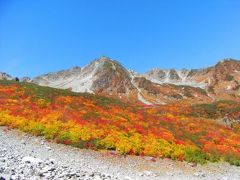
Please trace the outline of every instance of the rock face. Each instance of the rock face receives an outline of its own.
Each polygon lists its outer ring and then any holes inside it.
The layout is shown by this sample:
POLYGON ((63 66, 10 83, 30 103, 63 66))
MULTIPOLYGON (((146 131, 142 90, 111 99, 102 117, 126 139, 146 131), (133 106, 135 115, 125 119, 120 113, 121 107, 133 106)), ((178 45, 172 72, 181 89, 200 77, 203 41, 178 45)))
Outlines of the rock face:
POLYGON ((130 78, 128 70, 127 70, 119 63, 106 57, 102 57, 93 61, 88 65, 82 68, 78 67, 75 67, 71 69, 47 74, 33 78, 32 82, 40 85, 47 86, 64 89, 70 89, 75 92, 85 92, 101 94, 126 98, 130 97, 132 92, 135 89, 131 82, 131 78, 130 78))
POLYGON ((13 77, 6 73, 2 72, 0 72, 0 80, 12 80, 13 78, 13 77))
POLYGON ((178 85, 182 85, 197 86, 197 87, 201 85, 197 83, 196 84, 191 81, 188 81, 187 77, 188 77, 190 70, 183 69, 181 70, 177 70, 173 69, 167 70, 157 69, 153 69, 143 75, 146 78, 151 81, 159 84, 166 83, 174 84, 178 85))
POLYGON ((89 92, 89 88, 87 84, 87 80, 92 78, 87 78, 87 72, 83 72, 81 68, 79 67, 75 67, 73 68, 68 70, 64 70, 53 73, 49 73, 41 76, 39 76, 33 79, 32 82, 40 85, 53 87, 57 88, 66 89, 71 88, 72 91, 81 92, 89 92))
POLYGON ((67 70, 63 70, 58 72, 45 74, 37 77, 32 80, 32 82, 43 86, 47 86, 64 89, 69 89, 75 92, 86 92, 106 95, 116 97, 128 101, 141 102, 145 104, 160 104, 169 103, 177 101, 198 102, 209 102, 220 99, 240 99, 240 61, 229 59, 224 60, 211 67, 200 69, 186 69, 178 70, 172 69, 168 70, 160 69, 154 69, 144 74, 140 74, 126 69, 118 62, 107 57, 101 57, 93 61, 88 65, 82 68, 76 67, 67 70))
POLYGON ((113 61, 106 58, 102 58, 98 61, 101 61, 103 65, 96 70, 95 79, 93 82, 92 88, 94 92, 115 95, 124 95, 122 96, 128 95, 133 89, 134 91, 134 86, 132 85, 130 75, 129 77, 129 72, 119 63, 117 61, 113 61))
POLYGON ((181 85, 177 85, 164 83, 162 84, 154 83, 151 81, 143 77, 136 77, 135 81, 137 85, 141 90, 142 94, 151 102, 155 104, 163 104, 170 103, 178 101, 186 101, 190 103, 199 103, 208 102, 212 101, 211 96, 210 98, 205 90, 198 87, 187 86, 181 85))
POLYGON ((31 78, 27 77, 23 77, 19 80, 22 82, 31 82, 31 78))

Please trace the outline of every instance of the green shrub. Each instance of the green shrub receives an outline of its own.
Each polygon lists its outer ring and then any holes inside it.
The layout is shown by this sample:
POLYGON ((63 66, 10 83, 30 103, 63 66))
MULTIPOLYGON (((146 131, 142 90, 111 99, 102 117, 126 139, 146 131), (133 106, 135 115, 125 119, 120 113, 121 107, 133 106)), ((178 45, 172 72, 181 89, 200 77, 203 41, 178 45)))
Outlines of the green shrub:
POLYGON ((231 165, 240 166, 240 158, 238 158, 233 155, 228 155, 224 157, 224 159, 225 161, 230 163, 231 165))
POLYGON ((217 153, 211 153, 209 156, 209 161, 212 162, 216 162, 220 161, 220 155, 217 153))
POLYGON ((43 135, 44 129, 45 129, 43 125, 39 124, 36 123, 33 127, 32 126, 31 133, 33 133, 35 135, 40 136, 38 135, 43 135))
POLYGON ((189 162, 193 162, 203 164, 207 162, 208 159, 209 161, 209 155, 205 153, 200 151, 199 149, 194 149, 188 148, 185 150, 184 159, 185 160, 189 162))

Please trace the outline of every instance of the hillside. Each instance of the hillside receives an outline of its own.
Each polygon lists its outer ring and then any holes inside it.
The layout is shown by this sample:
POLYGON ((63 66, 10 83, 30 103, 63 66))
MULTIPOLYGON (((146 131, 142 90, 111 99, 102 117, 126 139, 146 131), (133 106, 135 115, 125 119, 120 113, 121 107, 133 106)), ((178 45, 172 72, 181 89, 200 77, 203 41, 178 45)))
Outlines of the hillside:
MULTIPOLYGON (((142 74, 127 69, 123 66, 119 62, 104 56, 94 60, 86 66, 82 67, 77 66, 70 69, 49 73, 32 78, 26 77, 19 78, 21 82, 31 82, 42 86, 46 86, 61 89, 67 89, 76 92, 85 92, 119 99, 127 103, 136 103, 148 105, 157 105, 173 103, 177 102, 193 104, 210 103, 221 100, 229 100, 240 101, 240 91, 239 87, 240 81, 240 61, 232 59, 226 59, 219 61, 216 65, 200 69, 183 69, 179 70, 173 69, 164 69, 156 68, 142 74)), ((12 76, 6 73, 0 73, 0 79, 10 80, 14 79, 12 76)))
POLYGON ((213 102, 216 100, 240 100, 239 92, 240 74, 240 61, 232 59, 225 59, 210 67, 199 69, 184 69, 180 70, 172 69, 165 69, 155 68, 143 74, 138 73, 127 69, 118 62, 107 57, 104 56, 94 60, 83 68, 77 67, 67 70, 51 73, 50 73, 33 78, 32 82, 40 85, 63 89, 69 89, 74 92, 88 92, 121 99, 126 102, 137 102, 148 105, 172 103, 182 101, 194 104, 197 103, 208 103, 213 102))
POLYGON ((227 116, 235 119, 239 117, 239 103, 232 101, 222 101, 212 104, 193 106, 186 103, 171 104, 156 106, 143 106, 133 103, 125 103, 117 99, 86 93, 75 93, 68 90, 63 90, 39 86, 31 83, 2 80, 0 83, 0 125, 18 129, 36 135, 40 135, 59 143, 63 143, 81 148, 90 148, 96 150, 106 149, 111 150, 115 150, 122 154, 131 154, 145 156, 162 157, 193 162, 204 163, 207 161, 217 161, 222 160, 236 165, 240 165, 240 130, 238 122, 232 123, 231 127, 217 122, 216 119, 221 119, 227 116))

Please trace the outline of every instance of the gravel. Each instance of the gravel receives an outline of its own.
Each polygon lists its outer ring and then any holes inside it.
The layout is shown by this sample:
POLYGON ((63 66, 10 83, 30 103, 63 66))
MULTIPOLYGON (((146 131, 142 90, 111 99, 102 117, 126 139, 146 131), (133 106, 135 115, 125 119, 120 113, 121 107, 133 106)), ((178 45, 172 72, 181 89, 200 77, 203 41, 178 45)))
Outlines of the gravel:
POLYGON ((65 179, 98 180, 108 180, 112 179, 131 180, 137 180, 174 179, 195 179, 228 180, 236 180, 240 179, 240 167, 230 165, 226 163, 211 163, 204 165, 197 165, 192 163, 182 162, 177 162, 167 159, 156 159, 152 157, 126 156, 122 156, 115 152, 111 151, 102 151, 100 152, 89 150, 80 149, 51 142, 46 141, 44 138, 32 136, 21 132, 17 130, 11 130, 5 131, 5 127, 0 127, 0 180, 9 179, 17 180, 28 179, 34 180, 45 179, 65 179))

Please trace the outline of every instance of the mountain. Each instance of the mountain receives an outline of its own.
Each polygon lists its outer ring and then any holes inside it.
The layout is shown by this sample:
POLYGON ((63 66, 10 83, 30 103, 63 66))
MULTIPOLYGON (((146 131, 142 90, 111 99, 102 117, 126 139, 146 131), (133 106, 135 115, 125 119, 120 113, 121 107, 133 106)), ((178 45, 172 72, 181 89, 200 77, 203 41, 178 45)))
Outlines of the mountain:
POLYGON ((69 89, 75 92, 85 92, 102 94, 114 96, 124 96, 125 98, 129 98, 132 90, 135 89, 131 82, 131 79, 127 70, 119 63, 106 57, 102 57, 93 61, 88 65, 82 68, 78 67, 75 67, 71 69, 47 74, 33 78, 32 82, 40 85, 64 89, 69 89))
POLYGON ((39 76, 33 79, 32 82, 40 85, 63 89, 69 89, 75 92, 86 92, 99 94, 109 96, 117 97, 127 101, 140 102, 148 105, 155 104, 163 104, 178 101, 185 101, 191 103, 211 102, 220 99, 240 99, 240 92, 239 88, 240 78, 240 62, 232 59, 226 59, 211 67, 199 69, 184 69, 180 70, 170 69, 168 70, 156 68, 147 72, 148 73, 140 74, 126 69, 118 62, 107 57, 101 57, 93 61, 88 65, 82 68, 80 67, 76 67, 66 70, 64 70, 39 76))
POLYGON ((212 98, 213 100, 218 99, 239 99, 240 91, 239 87, 240 79, 240 61, 232 59, 226 59, 219 62, 215 65, 207 68, 199 69, 185 70, 187 69, 179 70, 173 70, 175 69, 168 70, 154 69, 148 72, 144 75, 147 79, 155 83, 161 84, 168 83, 178 85, 182 85, 194 87, 198 87, 204 89, 208 96, 212 98))
POLYGON ((239 76, 238 72, 240 71, 239 66, 240 68, 240 62, 236 60, 231 59, 227 59, 222 61, 221 61, 214 66, 206 68, 200 69, 192 69, 188 70, 188 69, 177 70, 173 69, 168 70, 158 69, 154 69, 144 74, 144 78, 145 77, 151 81, 157 83, 161 84, 164 83, 168 83, 178 85, 184 85, 203 88, 203 90, 206 86, 210 85, 210 86, 215 84, 216 80, 220 81, 224 81, 230 78, 226 76, 239 76))
POLYGON ((12 80, 13 78, 13 77, 6 73, 2 72, 0 72, 0 80, 12 80))
POLYGON ((31 78, 26 76, 24 77, 23 77, 19 80, 22 82, 31 82, 31 78))

